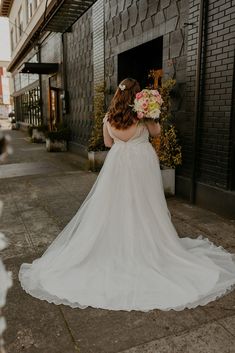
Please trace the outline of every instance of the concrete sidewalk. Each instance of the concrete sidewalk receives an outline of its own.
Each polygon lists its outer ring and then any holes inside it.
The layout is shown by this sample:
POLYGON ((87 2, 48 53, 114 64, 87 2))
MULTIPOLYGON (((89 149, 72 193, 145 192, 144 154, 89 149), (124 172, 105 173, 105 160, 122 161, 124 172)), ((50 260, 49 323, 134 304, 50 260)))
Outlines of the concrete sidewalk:
MULTIPOLYGON (((154 310, 149 313, 116 311, 89 308, 81 310, 63 306, 59 306, 35 299, 25 293, 20 287, 17 276, 21 263, 30 262, 41 255, 51 242, 64 227, 76 212, 96 179, 97 175, 86 170, 86 162, 71 153, 46 153, 44 145, 30 144, 25 133, 18 131, 9 131, 13 138, 14 153, 4 165, 0 165, 0 198, 4 203, 3 215, 0 219, 0 230, 10 239, 10 246, 1 254, 8 269, 12 271, 14 276, 14 287, 9 291, 7 305, 4 310, 8 325, 5 337, 7 352, 12 353, 24 352, 29 353, 179 353, 235 353, 235 291, 205 306, 179 312, 154 310)), ((175 197, 167 200, 174 224, 180 236, 196 237, 200 234, 229 251, 235 253, 235 222, 221 218, 213 213, 188 204, 175 197)), ((6 121, 0 121, 1 125, 6 126, 6 121)))

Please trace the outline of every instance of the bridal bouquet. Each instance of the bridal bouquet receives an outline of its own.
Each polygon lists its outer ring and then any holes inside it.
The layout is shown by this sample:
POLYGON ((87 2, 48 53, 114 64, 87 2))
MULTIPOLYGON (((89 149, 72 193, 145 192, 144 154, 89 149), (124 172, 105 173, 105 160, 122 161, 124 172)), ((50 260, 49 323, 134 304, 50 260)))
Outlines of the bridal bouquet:
POLYGON ((157 90, 143 89, 143 90, 137 93, 134 101, 133 110, 137 112, 137 115, 139 119, 145 118, 150 118, 154 119, 159 118, 161 105, 162 105, 163 101, 160 94, 157 90))

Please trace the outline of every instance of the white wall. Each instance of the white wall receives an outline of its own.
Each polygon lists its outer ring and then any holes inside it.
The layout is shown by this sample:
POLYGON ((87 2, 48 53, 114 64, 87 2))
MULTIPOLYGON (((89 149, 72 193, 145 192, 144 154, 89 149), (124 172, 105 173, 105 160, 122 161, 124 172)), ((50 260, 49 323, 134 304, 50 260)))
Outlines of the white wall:
MULTIPOLYGON (((24 43, 30 33, 31 33, 38 22, 40 18, 44 13, 45 10, 46 0, 40 0, 37 8, 35 8, 35 5, 36 1, 32 0, 33 6, 33 14, 31 18, 27 21, 28 15, 27 17, 28 12, 27 7, 27 0, 14 0, 13 3, 9 16, 10 35, 11 35, 11 31, 13 28, 14 36, 13 34, 14 40, 14 47, 12 52, 11 53, 11 59, 15 59, 14 58, 24 43), (15 23, 15 19, 17 22, 17 26, 18 26, 18 14, 21 7, 22 7, 23 23, 23 31, 21 36, 19 39, 19 28, 17 27, 16 29, 15 23), (17 43, 15 43, 15 31, 17 30, 17 43)), ((51 2, 52 0, 48 0, 47 4, 47 8, 51 2)))
POLYGON ((9 61, 10 59, 10 44, 9 27, 9 23, 8 18, 0 17, 0 60, 5 61, 9 61))

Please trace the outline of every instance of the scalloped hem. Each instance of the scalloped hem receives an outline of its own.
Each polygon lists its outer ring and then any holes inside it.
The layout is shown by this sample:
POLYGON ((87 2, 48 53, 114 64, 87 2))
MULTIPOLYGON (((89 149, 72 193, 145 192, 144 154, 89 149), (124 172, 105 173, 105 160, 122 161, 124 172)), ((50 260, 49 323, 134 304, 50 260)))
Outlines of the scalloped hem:
POLYGON ((235 289, 235 283, 234 283, 220 293, 213 296, 209 298, 201 297, 202 299, 195 302, 187 303, 187 304, 174 307, 170 307, 166 308, 156 306, 147 308, 133 307, 134 308, 117 307, 113 308, 102 305, 86 304, 82 304, 77 302, 73 303, 65 299, 61 299, 55 296, 50 295, 46 295, 42 296, 36 295, 32 292, 24 287, 22 283, 20 284, 26 293, 38 299, 43 300, 56 305, 64 305, 73 308, 85 309, 89 307, 114 311, 127 311, 129 312, 134 311, 138 311, 147 312, 152 310, 171 311, 169 310, 181 311, 185 309, 194 309, 199 306, 204 306, 213 301, 214 301, 231 292, 235 289))
MULTIPOLYGON (((34 297, 38 299, 47 301, 48 303, 52 303, 56 305, 65 305, 74 308, 85 309, 89 307, 98 309, 102 309, 116 311, 139 311, 146 312, 157 309, 157 310, 166 311, 174 310, 175 311, 181 311, 185 309, 193 309, 199 306, 204 306, 232 292, 235 288, 235 276, 233 282, 225 288, 220 290, 213 294, 203 295, 199 296, 197 300, 192 302, 187 303, 182 305, 167 307, 163 307, 156 305, 148 307, 124 307, 118 306, 112 307, 108 307, 105 305, 88 304, 84 304, 77 302, 70 302, 69 300, 52 295, 47 292, 41 290, 42 294, 43 295, 35 294, 33 290, 28 290, 24 284, 21 271, 19 271, 19 278, 21 285, 25 292, 34 297)), ((221 246, 217 246, 207 238, 201 235, 194 239, 205 240, 210 246, 210 248, 214 248, 218 249, 223 253, 225 253, 235 259, 235 254, 228 251, 221 246)))

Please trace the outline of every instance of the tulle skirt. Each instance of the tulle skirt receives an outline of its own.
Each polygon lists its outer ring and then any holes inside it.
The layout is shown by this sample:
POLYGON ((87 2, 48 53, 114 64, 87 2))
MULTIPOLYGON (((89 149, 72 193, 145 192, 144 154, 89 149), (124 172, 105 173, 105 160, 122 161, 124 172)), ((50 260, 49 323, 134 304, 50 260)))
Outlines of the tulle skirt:
POLYGON ((41 257, 30 264, 22 264, 19 273, 20 282, 25 291, 37 298, 58 304, 64 304, 73 307, 85 308, 89 306, 113 310, 133 310, 148 311, 153 309, 168 310, 181 310, 207 304, 235 288, 235 254, 231 254, 221 247, 217 247, 206 238, 200 236, 195 239, 189 237, 179 238, 171 219, 164 194, 158 158, 151 144, 147 141, 140 143, 115 143, 109 152, 95 183, 78 211, 41 257))

